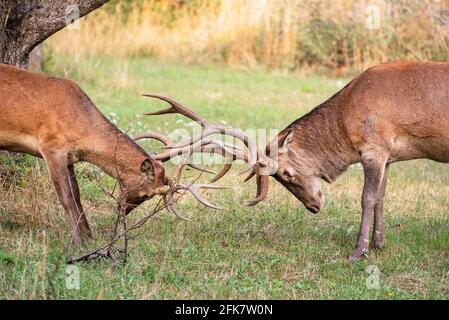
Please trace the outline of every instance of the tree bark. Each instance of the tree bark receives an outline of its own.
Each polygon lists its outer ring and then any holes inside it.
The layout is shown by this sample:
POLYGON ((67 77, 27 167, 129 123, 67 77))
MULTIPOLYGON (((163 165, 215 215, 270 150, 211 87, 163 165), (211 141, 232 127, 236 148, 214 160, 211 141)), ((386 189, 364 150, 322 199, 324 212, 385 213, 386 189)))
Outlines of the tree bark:
POLYGON ((0 0, 0 63, 4 63, 14 65, 23 68, 27 68, 29 55, 32 49, 56 32, 62 29, 79 18, 84 16, 108 2, 110 0, 66 0, 62 1, 42 0, 0 0))

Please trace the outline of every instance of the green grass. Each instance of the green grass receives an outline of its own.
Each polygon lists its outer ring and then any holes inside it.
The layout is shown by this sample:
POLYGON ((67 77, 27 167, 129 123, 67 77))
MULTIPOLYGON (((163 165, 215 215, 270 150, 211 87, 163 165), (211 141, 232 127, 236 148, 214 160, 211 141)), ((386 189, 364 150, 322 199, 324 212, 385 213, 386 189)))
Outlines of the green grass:
MULTIPOLYGON (((25 166, 33 168, 22 173, 26 178, 15 182, 17 187, 6 189, 8 198, 0 204, 0 297, 10 299, 90 298, 161 299, 171 298, 296 299, 447 299, 449 295, 449 186, 448 166, 428 161, 416 161, 397 164, 392 167, 385 205, 386 249, 372 253, 360 263, 347 263, 346 258, 355 243, 360 217, 360 197, 363 179, 361 166, 353 166, 334 185, 324 187, 328 203, 319 215, 312 215, 284 189, 272 181, 268 200, 255 207, 248 208, 241 204, 255 194, 255 181, 242 185, 242 178, 226 177, 221 184, 232 187, 224 192, 207 192, 207 197, 225 209, 221 211, 206 210, 188 197, 180 204, 180 210, 194 222, 173 221, 173 217, 165 213, 132 234, 128 264, 113 267, 106 261, 76 264, 80 271, 80 290, 67 289, 65 259, 106 242, 115 217, 110 200, 104 196, 89 176, 93 166, 79 165, 84 205, 91 208, 88 215, 96 238, 82 250, 69 247, 69 232, 55 194, 41 164, 29 160, 25 166), (367 289, 368 266, 375 266, 381 271, 379 289, 367 289)), ((305 77, 289 74, 214 66, 192 66, 169 64, 144 59, 120 61, 97 59, 74 62, 67 58, 57 58, 46 72, 65 75, 77 81, 103 112, 116 119, 123 130, 130 128, 132 133, 149 129, 166 133, 186 124, 177 122, 179 116, 139 117, 135 115, 157 109, 163 104, 139 96, 138 92, 157 92, 172 96, 214 122, 224 121, 244 129, 252 128, 281 129, 338 90, 337 80, 311 76, 305 77)), ((131 214, 129 220, 136 221, 152 208, 152 201, 131 214)))

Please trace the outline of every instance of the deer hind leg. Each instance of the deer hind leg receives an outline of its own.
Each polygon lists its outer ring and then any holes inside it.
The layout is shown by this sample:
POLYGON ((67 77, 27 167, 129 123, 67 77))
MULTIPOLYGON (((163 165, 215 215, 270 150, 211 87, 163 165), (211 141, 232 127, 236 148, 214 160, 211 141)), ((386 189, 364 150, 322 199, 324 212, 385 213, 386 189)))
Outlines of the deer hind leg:
MULTIPOLYGON (((352 261, 357 261, 359 260, 368 254, 369 234, 370 225, 373 212, 379 197, 386 165, 388 158, 388 154, 386 151, 378 149, 379 150, 370 150, 362 153, 362 163, 364 170, 364 185, 362 197, 362 216, 358 238, 355 248, 349 258, 352 261)), ((378 221, 378 225, 382 225, 382 221, 378 221)), ((379 217, 382 216, 381 211, 377 211, 380 212, 379 217)))
POLYGON ((82 228, 82 221, 78 206, 74 193, 72 189, 71 179, 68 166, 68 158, 66 153, 52 150, 41 151, 42 155, 47 164, 50 174, 60 201, 64 209, 68 223, 70 227, 74 245, 81 245, 81 237, 86 230, 82 228))
POLYGON ((77 181, 75 172, 73 164, 67 166, 70 179, 70 185, 73 197, 75 201, 76 207, 76 215, 77 223, 81 232, 84 237, 90 238, 92 237, 92 233, 88 223, 87 218, 83 209, 81 202, 79 186, 77 181))
POLYGON ((379 249, 383 248, 384 244, 384 233, 383 210, 383 205, 386 188, 389 168, 389 164, 387 164, 384 171, 383 177, 382 184, 379 191, 376 204, 374 208, 374 225, 371 245, 371 248, 375 249, 379 249))

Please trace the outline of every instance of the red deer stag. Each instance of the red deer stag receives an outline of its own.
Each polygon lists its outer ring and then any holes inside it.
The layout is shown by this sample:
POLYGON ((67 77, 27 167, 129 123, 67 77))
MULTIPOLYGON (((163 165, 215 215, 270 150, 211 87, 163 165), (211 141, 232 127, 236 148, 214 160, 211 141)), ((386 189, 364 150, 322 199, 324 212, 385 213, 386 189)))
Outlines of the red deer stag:
MULTIPOLYGON (((150 155, 100 113, 88 96, 72 81, 29 72, 8 65, 0 64, 0 150, 25 153, 43 158, 47 164, 52 179, 70 227, 74 244, 80 245, 82 237, 91 237, 91 231, 81 204, 79 189, 75 175, 74 164, 80 161, 90 162, 100 167, 109 175, 118 180, 124 207, 119 209, 127 214, 144 201, 158 195, 171 198, 174 192, 180 189, 189 190, 201 202, 213 208, 199 193, 199 188, 218 188, 210 185, 195 185, 173 186, 170 179, 166 177, 161 161, 165 161, 179 154, 175 148, 161 157, 150 155)), ((204 141, 199 148, 190 148, 184 155, 204 151, 224 154, 228 157, 234 157, 233 152, 215 141, 204 141)), ((178 214, 169 198, 168 209, 178 214)), ((176 175, 181 173, 183 165, 179 165, 176 175)))
MULTIPOLYGON (((331 183, 352 164, 362 162, 365 177, 362 198, 362 218, 356 247, 350 256, 350 260, 359 260, 368 254, 370 222, 374 212, 374 224, 371 248, 381 248, 384 244, 383 205, 389 165, 395 162, 423 158, 431 159, 440 162, 449 162, 449 63, 417 62, 394 62, 375 66, 365 71, 332 97, 281 131, 266 147, 265 152, 255 152, 251 148, 248 161, 252 164, 252 171, 245 181, 256 175, 257 179, 257 191, 256 198, 247 204, 254 205, 264 200, 268 194, 269 176, 273 177, 284 186, 313 213, 319 213, 324 203, 324 196, 321 187, 321 180, 331 183)), ((164 99, 181 113, 186 113, 181 106, 168 99, 164 99)), ((246 143, 252 147, 254 143, 246 143)), ((200 123, 204 120, 196 119, 200 123)))
MULTIPOLYGON (((354 261, 359 260, 368 254, 370 222, 374 212, 374 223, 371 246, 374 249, 384 247, 383 205, 389 165, 395 162, 423 158, 445 163, 449 162, 449 63, 419 62, 393 62, 375 66, 362 73, 332 97, 302 117, 292 123, 267 145, 266 152, 270 155, 270 149, 274 148, 278 150, 276 157, 277 169, 272 176, 283 185, 313 213, 318 213, 324 204, 324 196, 321 190, 320 179, 331 183, 352 164, 362 162, 365 177, 361 201, 362 209, 362 218, 356 246, 349 258, 354 261)), ((253 205, 265 199, 268 189, 268 176, 264 175, 258 182, 258 198, 249 205, 253 205)), ((257 163, 253 172, 271 165, 262 160, 257 163)))

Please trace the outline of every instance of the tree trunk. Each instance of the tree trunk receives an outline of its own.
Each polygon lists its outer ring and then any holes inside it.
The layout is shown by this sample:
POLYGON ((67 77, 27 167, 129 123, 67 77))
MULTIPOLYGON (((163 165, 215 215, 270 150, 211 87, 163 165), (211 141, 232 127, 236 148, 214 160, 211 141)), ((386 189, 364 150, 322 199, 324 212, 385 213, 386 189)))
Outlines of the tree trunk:
POLYGON ((64 27, 105 4, 108 0, 60 0, 56 1, 46 0, 0 0, 0 63, 4 63, 14 65, 23 68, 27 68, 31 50, 50 36, 64 27))

